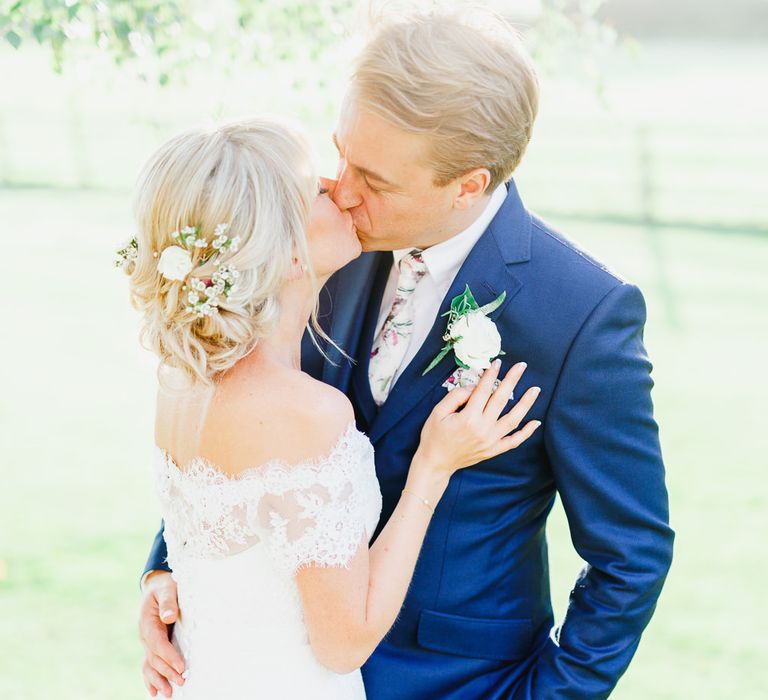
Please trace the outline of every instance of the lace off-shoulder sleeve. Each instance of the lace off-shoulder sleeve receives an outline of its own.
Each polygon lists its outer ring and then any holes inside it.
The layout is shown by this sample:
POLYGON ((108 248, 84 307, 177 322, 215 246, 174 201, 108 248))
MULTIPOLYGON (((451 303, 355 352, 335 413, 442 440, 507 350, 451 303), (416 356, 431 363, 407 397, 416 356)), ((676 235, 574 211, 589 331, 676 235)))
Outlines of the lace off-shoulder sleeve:
POLYGON ((328 456, 316 461, 293 466, 271 465, 263 474, 264 491, 258 509, 259 524, 267 533, 268 546, 278 562, 292 571, 308 565, 347 567, 360 546, 366 546, 380 511, 380 494, 373 466, 373 449, 365 436, 350 427, 328 456))

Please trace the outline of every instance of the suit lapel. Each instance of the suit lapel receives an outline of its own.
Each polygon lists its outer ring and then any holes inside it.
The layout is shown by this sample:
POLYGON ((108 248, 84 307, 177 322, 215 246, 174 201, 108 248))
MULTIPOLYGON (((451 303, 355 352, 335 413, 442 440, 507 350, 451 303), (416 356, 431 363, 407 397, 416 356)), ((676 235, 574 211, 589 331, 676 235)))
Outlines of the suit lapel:
POLYGON ((358 407, 363 413, 368 425, 372 424, 379 410, 372 396, 368 375, 370 352, 376 331, 381 302, 392 265, 392 257, 389 253, 383 257, 375 277, 367 308, 364 314, 358 310, 358 316, 365 317, 360 334, 356 356, 358 364, 352 373, 352 381, 358 401, 358 407))
MULTIPOLYGON (((352 358, 359 357, 360 340, 367 314, 361 312, 369 303, 372 296, 381 298, 381 292, 376 289, 379 285, 382 268, 388 270, 387 260, 391 261, 391 252, 364 254, 338 272, 328 284, 331 295, 331 322, 329 332, 330 337, 352 358)), ((336 364, 326 361, 323 368, 322 380, 346 393, 348 389, 353 365, 333 347, 329 347, 327 351, 328 356, 336 364)))
POLYGON ((499 319, 522 286, 522 282, 511 272, 510 266, 530 260, 530 216, 522 206, 514 183, 510 183, 509 191, 506 201, 463 264, 441 304, 439 313, 427 337, 415 357, 403 372, 371 425, 370 438, 374 443, 393 427, 416 405, 438 385, 443 383, 456 367, 452 351, 426 375, 421 374, 442 348, 447 318, 440 315, 449 308, 451 299, 463 292, 467 283, 481 306, 493 300, 505 290, 507 295, 504 302, 490 317, 494 322, 499 319))

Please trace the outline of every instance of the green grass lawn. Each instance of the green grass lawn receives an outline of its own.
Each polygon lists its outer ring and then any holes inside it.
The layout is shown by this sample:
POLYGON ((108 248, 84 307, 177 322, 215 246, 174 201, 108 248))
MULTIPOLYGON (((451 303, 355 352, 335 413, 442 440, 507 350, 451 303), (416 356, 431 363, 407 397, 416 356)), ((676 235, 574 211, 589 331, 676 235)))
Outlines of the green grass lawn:
MULTIPOLYGON (((140 649, 135 632, 139 575, 159 519, 150 479, 154 363, 136 342, 137 319, 127 304, 125 278, 111 267, 113 245, 131 231, 125 194, 32 190, 0 190, 0 209, 6 253, 4 324, 0 377, 0 436, 3 452, 0 501, 0 697, 12 700, 127 699, 143 696, 139 675, 140 649)), ((655 399, 667 464, 673 522, 678 534, 674 566, 657 611, 633 663, 614 696, 620 700, 765 698, 768 691, 765 670, 768 647, 765 636, 766 522, 765 457, 768 447, 764 425, 768 334, 768 238, 672 230, 656 233, 638 228, 561 222, 563 230, 645 290, 649 308, 646 342, 655 364, 655 399)), ((550 521, 554 603, 561 614, 580 563, 572 549, 561 510, 550 521)))

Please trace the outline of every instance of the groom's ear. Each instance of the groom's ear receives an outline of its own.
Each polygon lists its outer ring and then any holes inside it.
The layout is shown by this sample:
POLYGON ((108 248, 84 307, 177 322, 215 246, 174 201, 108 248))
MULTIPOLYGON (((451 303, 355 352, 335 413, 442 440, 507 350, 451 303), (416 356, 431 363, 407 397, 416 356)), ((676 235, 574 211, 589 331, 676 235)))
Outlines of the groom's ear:
POLYGON ((455 208, 465 210, 471 208, 479 200, 486 195, 491 178, 490 171, 486 168, 477 168, 466 173, 457 179, 458 191, 453 203, 455 208))

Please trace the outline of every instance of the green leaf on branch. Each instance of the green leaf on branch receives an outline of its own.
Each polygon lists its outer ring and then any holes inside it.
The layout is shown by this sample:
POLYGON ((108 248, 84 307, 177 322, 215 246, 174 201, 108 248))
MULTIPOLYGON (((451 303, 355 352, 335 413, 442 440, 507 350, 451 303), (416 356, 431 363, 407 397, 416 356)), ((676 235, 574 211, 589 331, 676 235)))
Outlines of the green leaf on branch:
POLYGON ((32 27, 32 33, 39 44, 43 44, 46 40, 50 39, 52 34, 51 25, 52 24, 50 18, 49 18, 36 22, 32 27))
POLYGON ((485 316, 489 315, 498 308, 504 301, 506 297, 506 290, 498 297, 493 301, 487 304, 480 308, 480 310, 485 316))
POLYGON ((463 293, 453 298, 451 302, 450 313, 459 316, 469 313, 470 311, 479 310, 479 306, 476 301, 468 285, 467 284, 463 293))
POLYGON ((5 35, 5 39, 12 45, 14 49, 18 49, 22 41, 22 37, 13 30, 9 30, 5 35))
POLYGON ((466 285, 465 291, 463 295, 470 310, 479 310, 479 305, 475 299, 468 285, 466 285))
POLYGON ((430 371, 442 361, 442 360, 450 351, 452 347, 452 343, 447 343, 441 350, 438 355, 434 358, 427 368, 423 371, 422 376, 426 375, 430 371))

